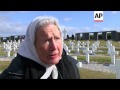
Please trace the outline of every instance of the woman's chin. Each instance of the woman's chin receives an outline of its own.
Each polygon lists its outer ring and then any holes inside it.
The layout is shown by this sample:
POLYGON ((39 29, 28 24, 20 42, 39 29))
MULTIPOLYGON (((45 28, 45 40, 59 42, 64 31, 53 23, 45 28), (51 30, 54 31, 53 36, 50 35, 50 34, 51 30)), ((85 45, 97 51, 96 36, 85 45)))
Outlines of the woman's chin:
POLYGON ((53 58, 55 59, 51 59, 50 62, 51 64, 55 64, 59 63, 60 59, 61 58, 53 58))

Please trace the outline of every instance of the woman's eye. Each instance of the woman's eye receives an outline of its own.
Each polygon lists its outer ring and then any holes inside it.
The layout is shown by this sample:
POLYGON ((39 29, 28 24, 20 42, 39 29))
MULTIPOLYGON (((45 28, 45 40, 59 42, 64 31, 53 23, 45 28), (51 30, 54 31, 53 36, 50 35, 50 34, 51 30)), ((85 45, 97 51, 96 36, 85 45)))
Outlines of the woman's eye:
POLYGON ((57 37, 55 39, 57 40, 61 38, 57 37))

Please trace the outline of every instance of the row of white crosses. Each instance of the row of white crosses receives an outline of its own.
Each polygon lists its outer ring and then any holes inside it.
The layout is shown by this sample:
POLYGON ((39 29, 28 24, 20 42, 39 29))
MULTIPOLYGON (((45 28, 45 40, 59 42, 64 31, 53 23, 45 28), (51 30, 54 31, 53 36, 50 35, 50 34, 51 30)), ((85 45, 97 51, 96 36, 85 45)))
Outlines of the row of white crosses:
MULTIPOLYGON (((89 50, 89 44, 91 42, 87 41, 86 43, 85 42, 82 43, 83 53, 85 53, 86 54, 86 60, 88 64, 91 61, 89 60, 89 54, 93 52, 91 50, 89 50), (87 45, 86 49, 85 49, 85 45, 87 45), (85 49, 85 50, 84 50, 85 49)), ((81 46, 80 46, 80 41, 77 42, 77 46, 76 47, 77 47, 77 53, 79 53, 79 49, 81 46)), ((71 45, 74 46, 75 44, 74 44, 70 40, 69 45, 71 45)), ((78 64, 79 67, 79 64, 78 64)), ((74 56, 75 57, 75 56, 74 56)), ((81 65, 81 64, 80 65, 81 65)))
POLYGON ((11 42, 10 44, 7 40, 6 44, 4 41, 3 43, 3 47, 5 52, 7 52, 6 55, 8 58, 10 56, 11 46, 11 42))
MULTIPOLYGON (((100 42, 98 41, 92 44, 92 51, 91 50, 89 50, 89 47, 86 47, 86 49, 85 50, 83 50, 83 53, 86 53, 86 61, 89 63, 90 60, 89 60, 89 55, 90 53, 95 53, 96 50, 97 50, 97 47, 99 47, 99 44, 100 42)), ((115 64, 115 55, 118 55, 119 53, 118 51, 115 51, 115 47, 114 46, 112 46, 112 44, 109 42, 109 44, 107 44, 108 49, 109 49, 108 54, 111 55, 111 60, 113 64, 115 64)), ((77 43, 77 46, 74 46, 76 44, 70 41, 69 45, 72 45, 73 48, 75 47, 77 48, 77 52, 79 55, 80 41, 77 43)), ((65 50, 66 50, 67 54, 72 50, 69 50, 67 45, 65 45, 65 50)), ((89 42, 87 43, 87 46, 89 46, 89 42)), ((81 44, 85 45, 84 43, 81 44)), ((85 48, 85 47, 84 48, 85 48)))
POLYGON ((79 41, 75 47, 75 43, 70 41, 69 40, 69 45, 71 48, 71 50, 75 50, 73 49, 77 48, 76 52, 77 50, 76 54, 79 54, 79 51, 81 50, 79 50, 81 46, 80 47, 80 43, 79 41))
POLYGON ((17 50, 21 42, 20 41, 19 39, 18 42, 14 41, 15 42, 11 41, 9 43, 8 39, 6 43, 4 42, 3 41, 3 46, 5 53, 6 51, 6 56, 9 57, 10 57, 10 52, 13 51, 14 53, 13 55, 15 58, 16 54, 15 52, 17 51, 17 50))
MULTIPOLYGON (((118 55, 120 53, 117 51, 115 51, 115 46, 111 46, 113 45, 108 41, 107 45, 108 49, 108 54, 111 55, 111 60, 113 65, 115 65, 114 69, 116 70, 116 79, 120 79, 120 60, 115 60, 115 55, 118 55), (116 61, 116 62, 115 63, 115 61, 116 61)), ((86 54, 86 59, 87 63, 90 63, 89 54, 93 52, 90 50, 89 51, 89 47, 86 47, 86 50, 82 50, 84 51, 82 52, 86 54)), ((99 42, 98 42, 92 45, 96 48, 99 47, 99 42)), ((78 68, 82 67, 82 62, 78 62, 80 63, 77 63, 77 66, 78 68)), ((76 59, 77 59, 77 56, 72 56, 76 59)))
POLYGON ((6 49, 7 55, 5 56, 10 57, 11 46, 8 44, 6 44, 6 49))
MULTIPOLYGON (((77 42, 76 47, 74 42, 69 41, 69 45, 71 47, 71 50, 74 50, 75 47, 77 50, 76 50, 76 54, 80 54, 80 48, 83 50, 86 48, 86 46, 89 47, 89 44, 91 42, 88 41, 85 43, 85 42, 82 42, 82 43, 79 41, 77 42), (82 44, 80 45, 80 43, 82 44), (81 46, 82 45, 82 46, 81 46)), ((92 51, 94 53, 97 50, 97 48, 99 45, 98 45, 99 43, 95 43, 92 45, 92 51)))
POLYGON ((80 48, 81 48, 80 43, 79 41, 75 46, 75 43, 71 41, 69 41, 69 46, 71 50, 68 50, 68 47, 65 43, 64 47, 67 51, 68 52, 72 51, 76 49, 76 54, 79 54, 80 48))
POLYGON ((82 43, 80 41, 77 42, 76 46, 75 46, 75 43, 71 41, 69 41, 69 45, 71 47, 71 50, 74 50, 74 45, 76 48, 81 48, 84 49, 86 44, 88 48, 89 47, 89 43, 91 43, 88 41, 86 43, 85 42, 82 42, 82 43), (81 43, 81 44, 80 43, 81 43))
MULTIPOLYGON (((119 79, 120 79, 120 60, 118 60, 119 62, 119 66, 117 61, 117 64, 115 62, 115 55, 118 55, 120 53, 117 51, 115 51, 115 47, 113 46, 112 45, 110 41, 108 41, 106 45, 107 45, 108 49, 108 54, 111 55, 111 59, 112 63, 115 67, 116 73, 116 78, 119 79), (116 66, 114 65, 116 64, 116 66)), ((92 51, 88 49, 90 48, 88 47, 87 46, 85 50, 83 50, 83 54, 84 52, 86 56, 86 62, 89 63, 90 63, 90 59, 89 54, 94 52, 98 49, 96 48, 99 47, 99 43, 101 42, 98 41, 94 43, 93 43, 92 47, 92 51)), ((82 67, 82 62, 80 62, 78 63, 77 64, 78 67, 82 67)), ((77 56, 71 56, 74 58, 77 60, 77 56)), ((77 43, 77 46, 81 45, 80 44, 80 43, 81 42, 77 43)), ((73 46, 74 46, 74 45, 73 44, 73 46)))

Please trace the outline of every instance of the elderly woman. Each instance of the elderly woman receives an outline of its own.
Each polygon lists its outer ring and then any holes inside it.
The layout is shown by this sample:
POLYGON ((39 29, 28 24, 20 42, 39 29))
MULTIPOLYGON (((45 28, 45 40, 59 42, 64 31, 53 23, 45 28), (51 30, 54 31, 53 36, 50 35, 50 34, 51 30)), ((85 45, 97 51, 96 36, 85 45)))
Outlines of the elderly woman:
POLYGON ((63 48, 63 41, 61 29, 60 27, 57 19, 53 17, 44 16, 40 16, 36 18, 35 18, 29 25, 26 32, 25 39, 21 44, 18 50, 17 56, 13 59, 9 66, 1 73, 0 78, 3 79, 80 79, 79 71, 76 65, 78 63, 77 60, 74 59, 68 55, 66 55, 66 53, 64 49, 63 48))

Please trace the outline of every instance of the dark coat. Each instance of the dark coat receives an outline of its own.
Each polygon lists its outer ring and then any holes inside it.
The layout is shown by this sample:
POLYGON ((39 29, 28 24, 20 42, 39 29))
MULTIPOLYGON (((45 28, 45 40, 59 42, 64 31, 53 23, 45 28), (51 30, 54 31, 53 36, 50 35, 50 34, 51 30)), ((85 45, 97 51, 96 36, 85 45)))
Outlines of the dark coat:
MULTIPOLYGON (((0 76, 0 79, 40 79, 40 77, 44 74, 46 69, 42 66, 34 61, 24 57, 18 54, 17 53, 17 57, 16 57, 12 60, 10 66, 9 64, 8 68, 3 71, 0 76)), ((70 56, 68 55, 66 55, 65 50, 63 54, 62 53, 62 58, 56 66, 58 70, 58 79, 80 79, 80 76, 79 71, 76 65, 79 62, 70 56)), ((50 77, 47 79, 51 79, 51 75, 50 77)))

